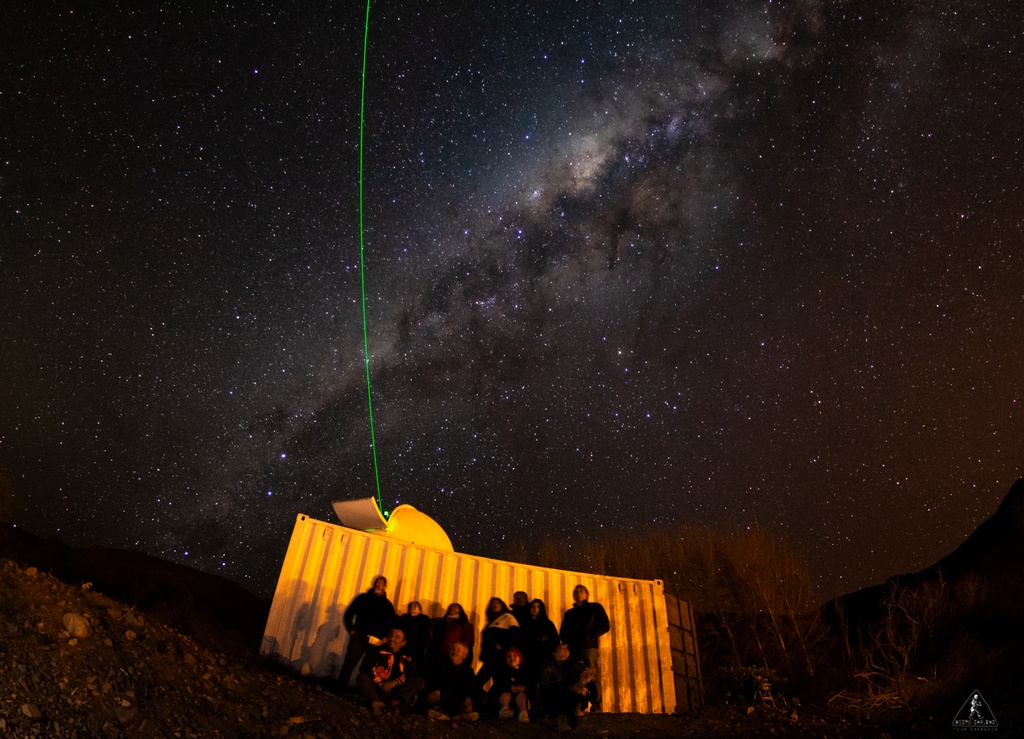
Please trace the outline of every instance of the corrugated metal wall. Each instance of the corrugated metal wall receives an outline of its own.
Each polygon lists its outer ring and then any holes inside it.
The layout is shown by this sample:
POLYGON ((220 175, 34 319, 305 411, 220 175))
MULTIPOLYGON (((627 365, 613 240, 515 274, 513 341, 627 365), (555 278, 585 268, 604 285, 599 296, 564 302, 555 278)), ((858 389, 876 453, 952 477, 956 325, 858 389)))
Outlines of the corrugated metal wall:
POLYGON ((697 654, 697 636, 695 618, 688 602, 666 593, 665 596, 672 652, 672 669, 675 677, 676 691, 676 703, 678 712, 703 710, 703 687, 699 661, 697 654))
POLYGON ((304 674, 333 678, 339 672, 348 637, 341 618, 354 596, 368 589, 377 573, 388 577, 388 596, 402 614, 409 602, 417 599, 431 618, 442 615, 449 602, 461 602, 476 630, 478 646, 487 603, 494 595, 508 602, 518 589, 544 601, 550 617, 559 627, 563 612, 572 605, 572 590, 578 583, 588 587, 591 600, 602 604, 608 613, 612 631, 601 639, 601 668, 604 693, 603 710, 610 712, 668 713, 676 708, 675 682, 671 666, 671 646, 665 598, 661 581, 621 579, 538 567, 427 549, 298 515, 272 603, 261 651, 304 674))

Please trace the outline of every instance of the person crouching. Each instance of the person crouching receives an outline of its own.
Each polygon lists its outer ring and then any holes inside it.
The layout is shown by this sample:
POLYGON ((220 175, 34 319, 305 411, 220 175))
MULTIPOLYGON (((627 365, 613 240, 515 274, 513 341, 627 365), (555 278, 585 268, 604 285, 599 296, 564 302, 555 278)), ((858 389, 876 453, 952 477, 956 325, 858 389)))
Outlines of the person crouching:
POLYGON ((369 704, 376 714, 389 705, 393 708, 405 708, 410 707, 416 694, 424 687, 425 681, 417 672, 417 667, 414 660, 406 651, 406 638, 402 629, 392 628, 385 641, 376 654, 367 654, 360 672, 356 680, 356 686, 360 694, 369 704))
POLYGON ((553 659, 544 665, 541 672, 540 696, 542 709, 548 717, 555 717, 559 730, 576 729, 579 714, 583 713, 591 698, 595 688, 594 681, 597 673, 581 661, 572 659, 567 645, 560 643, 553 653, 553 659))
POLYGON ((450 718, 472 721, 478 719, 478 714, 474 709, 474 700, 476 696, 476 678, 471 666, 468 662, 469 648, 461 642, 454 642, 450 647, 447 656, 436 661, 429 669, 425 699, 428 717, 437 720, 446 720, 450 718))

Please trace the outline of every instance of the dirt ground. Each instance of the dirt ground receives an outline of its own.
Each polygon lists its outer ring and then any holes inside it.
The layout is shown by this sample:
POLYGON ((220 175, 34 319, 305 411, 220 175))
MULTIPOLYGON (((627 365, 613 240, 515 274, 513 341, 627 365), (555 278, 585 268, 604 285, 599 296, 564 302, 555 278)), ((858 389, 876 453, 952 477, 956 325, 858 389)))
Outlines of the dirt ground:
MULTIPOLYGON (((206 630, 205 634, 188 636, 162 622, 158 611, 145 612, 100 593, 89 583, 69 584, 35 568, 0 558, 0 737, 437 737, 532 737, 556 734, 554 723, 540 720, 524 725, 514 721, 437 722, 420 715, 391 713, 375 716, 352 697, 283 673, 257 658, 258 643, 238 647, 237 635, 206 630)), ((740 707, 713 707, 698 715, 586 715, 573 735, 592 737, 853 737, 953 736, 953 729, 945 719, 896 714, 872 720, 823 708, 798 709, 796 713, 748 711, 740 707)))

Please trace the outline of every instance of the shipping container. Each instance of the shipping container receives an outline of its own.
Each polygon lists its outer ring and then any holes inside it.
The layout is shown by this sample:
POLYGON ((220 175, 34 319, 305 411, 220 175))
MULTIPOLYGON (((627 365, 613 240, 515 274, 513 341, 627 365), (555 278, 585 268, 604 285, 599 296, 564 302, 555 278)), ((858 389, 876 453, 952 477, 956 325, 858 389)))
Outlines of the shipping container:
POLYGON ((670 598, 668 610, 662 581, 618 578, 545 568, 436 549, 317 520, 300 514, 297 518, 277 584, 260 653, 304 675, 333 680, 339 673, 349 637, 342 621, 347 606, 356 595, 369 589, 375 576, 382 574, 389 580, 388 596, 401 614, 411 600, 419 601, 426 616, 441 617, 449 603, 461 603, 479 635, 488 601, 495 596, 511 603, 513 592, 521 590, 545 602, 550 619, 559 627, 565 610, 572 606, 572 589, 580 583, 589 590, 590 600, 605 606, 612 630, 599 641, 604 712, 666 713, 700 708, 700 683, 692 617, 685 602, 670 598))

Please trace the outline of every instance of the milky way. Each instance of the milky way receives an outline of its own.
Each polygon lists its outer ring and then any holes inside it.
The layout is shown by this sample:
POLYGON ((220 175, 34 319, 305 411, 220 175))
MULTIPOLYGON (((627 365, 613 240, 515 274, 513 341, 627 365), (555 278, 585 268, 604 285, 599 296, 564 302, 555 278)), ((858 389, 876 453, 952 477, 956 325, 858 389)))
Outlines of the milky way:
MULTIPOLYGON (((371 9, 366 79, 364 215, 369 352, 381 493, 387 506, 408 502, 437 519, 462 551, 498 557, 508 542, 540 533, 588 539, 614 527, 763 526, 807 556, 826 596, 929 565, 963 541, 1024 471, 1021 382, 1024 377, 1024 146, 1021 17, 1015 3, 982 3, 965 14, 954 3, 762 2, 661 3, 405 3, 382 2, 371 9)), ((368 418, 360 302, 358 180, 359 99, 365 8, 300 9, 262 4, 257 7, 2 10, 6 27, 16 31, 1 53, 0 274, 0 472, 14 492, 17 524, 73 543, 135 548, 227 576, 265 594, 272 588, 296 514, 332 520, 331 500, 376 495, 368 418)))

